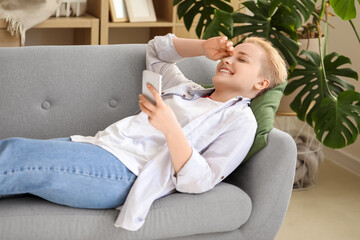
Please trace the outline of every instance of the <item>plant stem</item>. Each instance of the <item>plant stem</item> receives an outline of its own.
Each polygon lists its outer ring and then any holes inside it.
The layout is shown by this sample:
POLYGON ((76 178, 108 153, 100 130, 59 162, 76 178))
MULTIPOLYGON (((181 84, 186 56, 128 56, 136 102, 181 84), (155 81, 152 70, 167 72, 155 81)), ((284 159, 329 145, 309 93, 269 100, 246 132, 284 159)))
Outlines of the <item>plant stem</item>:
POLYGON ((270 36, 270 30, 271 22, 271 18, 267 18, 267 24, 266 22, 267 27, 266 28, 265 35, 267 39, 271 39, 270 36))
MULTIPOLYGON (((317 26, 317 30, 319 34, 318 35, 319 50, 321 67, 323 78, 325 85, 330 96, 335 102, 337 99, 332 93, 330 90, 329 86, 327 81, 325 68, 324 63, 324 58, 322 50, 321 37, 322 34, 320 26, 320 22, 317 21, 316 26, 317 26)), ((327 37, 326 35, 325 37, 327 37)), ((326 39, 325 40, 326 42, 326 39)))
MULTIPOLYGON (((325 36, 324 51, 324 56, 328 55, 327 54, 328 37, 328 9, 330 4, 328 3, 326 3, 325 12, 325 36)), ((321 38, 321 36, 318 37, 321 38)))
POLYGON ((326 6, 325 2, 326 4, 326 0, 322 0, 321 9, 319 16, 319 19, 322 19, 325 9, 325 4, 326 6))
POLYGON ((243 6, 238 9, 233 11, 234 12, 239 12, 243 9, 247 7, 243 6))
POLYGON ((354 31, 360 45, 360 37, 356 30, 355 26, 352 21, 353 20, 349 20, 350 23, 354 31))

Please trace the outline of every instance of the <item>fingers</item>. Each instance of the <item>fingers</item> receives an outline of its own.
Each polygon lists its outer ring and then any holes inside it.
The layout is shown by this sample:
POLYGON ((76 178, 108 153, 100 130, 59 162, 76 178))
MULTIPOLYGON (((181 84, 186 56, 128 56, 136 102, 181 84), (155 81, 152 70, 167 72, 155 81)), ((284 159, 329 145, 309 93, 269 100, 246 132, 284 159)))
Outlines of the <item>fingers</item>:
POLYGON ((214 55, 214 59, 219 59, 220 60, 224 58, 230 56, 226 53, 218 53, 214 55))
POLYGON ((221 43, 225 43, 228 39, 228 37, 226 36, 223 36, 219 37, 219 39, 221 43))
POLYGON ((163 103, 162 99, 158 92, 157 91, 152 85, 148 83, 147 86, 153 96, 154 96, 156 104, 158 105, 163 103))
POLYGON ((220 60, 227 57, 233 56, 235 54, 234 50, 229 50, 231 51, 226 51, 215 53, 213 56, 214 59, 220 60))
POLYGON ((140 94, 139 95, 139 106, 141 110, 149 116, 150 116, 156 111, 157 107, 165 105, 161 97, 154 87, 150 84, 147 84, 147 86, 151 93, 154 97, 155 99, 156 105, 152 104, 144 95, 140 94))
POLYGON ((225 50, 228 55, 232 56, 234 53, 234 51, 233 42, 229 41, 228 40, 225 44, 225 50))
POLYGON ((140 99, 139 101, 139 105, 140 109, 147 115, 150 116, 151 115, 151 111, 147 109, 144 105, 144 104, 140 99))
POLYGON ((229 56, 233 56, 235 52, 233 45, 233 42, 229 40, 228 39, 226 36, 222 36, 224 37, 219 37, 219 47, 221 50, 214 56, 217 60, 218 59, 224 58, 229 56))
POLYGON ((142 111, 148 115, 155 110, 156 107, 150 102, 146 99, 146 97, 141 94, 139 94, 139 106, 142 111))
POLYGON ((234 50, 233 43, 232 41, 228 40, 229 39, 225 36, 223 37, 221 37, 220 40, 220 47, 226 51, 230 52, 230 51, 234 50))

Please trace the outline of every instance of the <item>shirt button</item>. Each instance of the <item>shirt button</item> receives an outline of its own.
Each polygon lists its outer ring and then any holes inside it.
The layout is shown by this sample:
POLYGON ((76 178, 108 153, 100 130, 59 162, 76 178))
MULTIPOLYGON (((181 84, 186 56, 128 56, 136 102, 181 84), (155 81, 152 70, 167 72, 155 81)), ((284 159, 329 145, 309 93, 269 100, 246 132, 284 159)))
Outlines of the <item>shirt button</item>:
POLYGON ((186 94, 183 94, 184 99, 186 96, 186 94))
POLYGON ((162 96, 165 92, 163 92, 165 91, 161 92, 162 96))
POLYGON ((221 179, 222 181, 224 178, 224 176, 222 176, 221 179))

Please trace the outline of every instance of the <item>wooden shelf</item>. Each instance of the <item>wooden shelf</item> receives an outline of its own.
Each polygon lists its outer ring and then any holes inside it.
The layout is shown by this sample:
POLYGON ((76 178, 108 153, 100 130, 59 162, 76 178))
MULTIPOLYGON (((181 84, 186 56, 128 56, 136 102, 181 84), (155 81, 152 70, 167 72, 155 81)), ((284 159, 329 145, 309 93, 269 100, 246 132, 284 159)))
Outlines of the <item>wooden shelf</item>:
MULTIPOLYGON (((99 25, 99 19, 89 14, 85 14, 85 15, 77 17, 52 17, 37 25, 32 28, 91 28, 95 25, 99 25)), ((0 22, 0 28, 7 28, 7 24, 4 19, 0 22)))
POLYGON ((41 23, 33 27, 36 28, 91 28, 95 25, 99 25, 99 19, 98 19, 91 15, 86 13, 85 15, 77 17, 52 17, 41 23))
POLYGON ((5 20, 0 20, 0 29, 7 28, 7 22, 6 24, 5 20))
POLYGON ((173 27, 173 23, 172 22, 160 19, 158 21, 154 22, 121 22, 117 23, 113 22, 109 22, 109 28, 131 28, 136 27, 134 28, 141 27, 173 27))
MULTIPOLYGON (((87 13, 83 15, 78 17, 52 17, 37 25, 32 28, 37 29, 59 29, 61 28, 76 29, 75 37, 74 42, 77 44, 84 44, 99 45, 99 19, 87 13)), ((7 29, 7 24, 3 19, 0 23, 0 29, 7 29)), ((6 46, 6 42, 2 44, 6 46)), ((9 40, 9 47, 11 43, 9 40)))

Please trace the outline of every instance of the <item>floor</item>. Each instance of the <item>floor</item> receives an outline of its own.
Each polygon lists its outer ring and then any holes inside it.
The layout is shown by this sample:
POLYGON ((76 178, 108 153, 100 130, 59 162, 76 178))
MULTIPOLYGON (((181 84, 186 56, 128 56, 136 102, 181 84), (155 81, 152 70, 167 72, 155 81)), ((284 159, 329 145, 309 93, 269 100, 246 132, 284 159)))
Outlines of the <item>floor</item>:
POLYGON ((300 191, 293 191, 288 211, 283 224, 275 240, 360 240, 360 176, 355 175, 339 166, 333 162, 325 160, 320 167, 317 183, 314 187, 308 190, 300 191))

